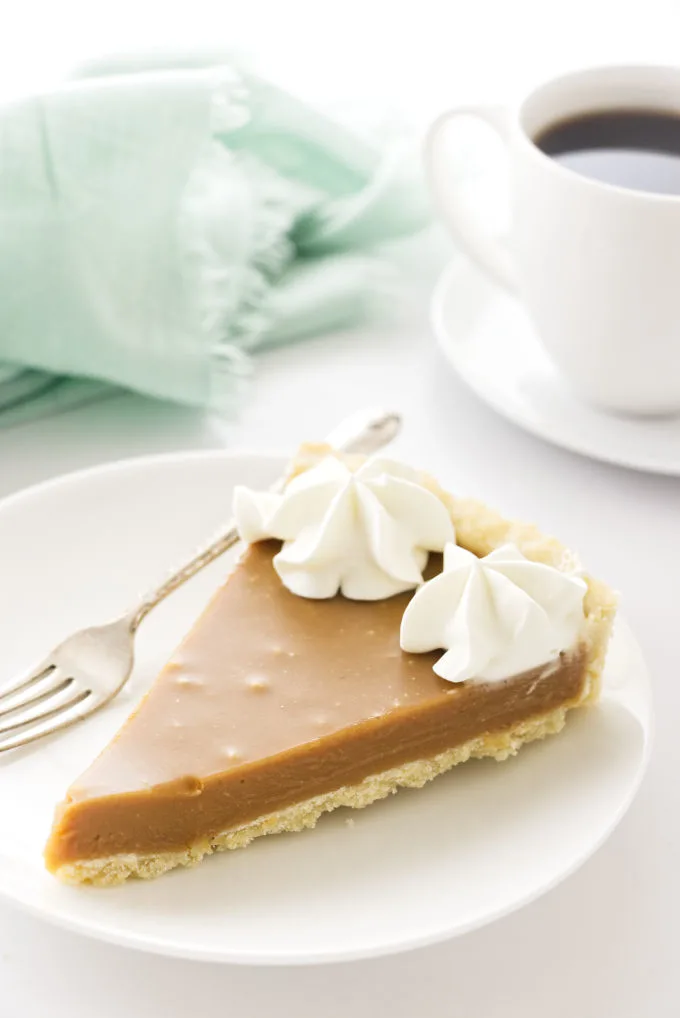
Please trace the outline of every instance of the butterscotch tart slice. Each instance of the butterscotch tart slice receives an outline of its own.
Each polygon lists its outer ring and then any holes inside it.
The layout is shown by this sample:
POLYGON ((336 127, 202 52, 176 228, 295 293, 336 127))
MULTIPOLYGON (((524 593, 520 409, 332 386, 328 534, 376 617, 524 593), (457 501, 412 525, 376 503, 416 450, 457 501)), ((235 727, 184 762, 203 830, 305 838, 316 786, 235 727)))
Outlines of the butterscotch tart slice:
POLYGON ((71 787, 57 811, 45 854, 48 869, 66 883, 112 885, 132 876, 148 878, 197 862, 215 850, 242 848, 261 835, 313 827, 323 813, 341 806, 361 808, 403 787, 417 787, 469 758, 507 759, 525 743, 561 731, 569 710, 596 701, 616 602, 608 587, 578 571, 574 555, 532 526, 509 522, 480 503, 449 496, 432 480, 389 461, 343 457, 322 446, 306 446, 299 452, 283 497, 237 491, 235 514, 247 546, 233 570, 119 733, 71 787))

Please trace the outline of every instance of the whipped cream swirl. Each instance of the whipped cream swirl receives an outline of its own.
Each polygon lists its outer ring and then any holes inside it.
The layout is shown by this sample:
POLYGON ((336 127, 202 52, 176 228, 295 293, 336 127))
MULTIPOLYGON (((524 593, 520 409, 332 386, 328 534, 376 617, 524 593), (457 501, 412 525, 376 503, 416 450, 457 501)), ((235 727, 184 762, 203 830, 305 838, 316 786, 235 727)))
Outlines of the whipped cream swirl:
POLYGON ((284 585, 296 595, 316 599, 330 598, 339 592, 353 600, 379 600, 419 586, 430 551, 441 551, 447 543, 455 541, 454 527, 443 501, 423 485, 416 470, 383 458, 368 459, 355 473, 334 456, 327 456, 314 467, 292 479, 282 495, 255 492, 242 486, 235 489, 233 512, 241 539, 250 543, 273 537, 283 541, 283 546, 272 562, 284 585))
POLYGON ((574 646, 584 619, 583 599, 587 588, 584 580, 549 566, 529 560, 512 544, 504 545, 482 559, 454 544, 445 547, 443 572, 426 583, 418 590, 406 608, 401 624, 401 646, 403 650, 417 653, 443 649, 447 652, 434 664, 435 674, 454 683, 474 678, 490 682, 501 680, 551 662, 562 652, 574 646))

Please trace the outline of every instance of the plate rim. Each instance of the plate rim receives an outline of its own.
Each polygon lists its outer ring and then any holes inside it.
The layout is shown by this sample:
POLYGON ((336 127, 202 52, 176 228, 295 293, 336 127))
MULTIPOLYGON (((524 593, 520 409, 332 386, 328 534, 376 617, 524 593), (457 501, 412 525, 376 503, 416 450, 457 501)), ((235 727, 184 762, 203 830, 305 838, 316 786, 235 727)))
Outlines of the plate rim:
POLYGON ((150 466, 154 464, 184 460, 237 459, 276 459, 283 463, 290 459, 289 455, 276 449, 224 448, 198 448, 184 449, 119 458, 64 472, 30 484, 8 493, 0 498, 0 513, 13 504, 27 497, 39 494, 44 490, 85 479, 91 475, 114 473, 124 468, 139 466, 150 466))
MULTIPOLYGON (((519 428, 544 442, 555 445, 583 457, 629 470, 670 477, 680 477, 680 458, 673 464, 609 453, 593 448, 551 428, 542 429, 529 414, 524 414, 513 404, 509 404, 479 384, 465 368, 464 360, 455 355, 455 348, 458 344, 448 328, 445 311, 448 294, 455 286, 455 276, 461 269, 461 259, 453 257, 439 274, 431 295, 429 313, 430 323, 439 349, 448 363, 471 392, 496 413, 519 428)), ((477 272, 495 289, 501 290, 468 260, 462 264, 477 272)), ((577 398, 573 396, 573 403, 576 408, 581 406, 577 398)), ((680 432, 680 417, 677 425, 680 432)))
MULTIPOLYGON (((215 963, 255 966, 297 967, 310 965, 342 963, 397 954, 450 940, 484 927, 516 912, 548 893, 580 869, 583 864, 597 852, 617 828, 637 795, 647 772, 654 742, 654 720, 650 672, 641 647, 625 618, 618 614, 616 625, 631 652, 637 653, 639 662, 635 677, 644 691, 648 716, 643 727, 641 757, 632 781, 616 812, 598 837, 571 861, 570 865, 550 879, 508 903, 453 928, 441 928, 418 935, 407 936, 366 947, 291 953, 254 951, 246 953, 200 947, 194 950, 180 943, 170 943, 146 934, 107 928, 95 919, 73 916, 64 909, 42 907, 35 901, 12 894, 5 880, 0 880, 0 899, 51 925, 101 942, 163 956, 215 963)), ((257 450, 217 449, 182 450, 125 458, 91 466, 47 479, 10 494, 0 500, 0 528, 5 509, 48 490, 85 480, 89 477, 170 462, 235 460, 286 461, 287 457, 279 452, 257 450)))

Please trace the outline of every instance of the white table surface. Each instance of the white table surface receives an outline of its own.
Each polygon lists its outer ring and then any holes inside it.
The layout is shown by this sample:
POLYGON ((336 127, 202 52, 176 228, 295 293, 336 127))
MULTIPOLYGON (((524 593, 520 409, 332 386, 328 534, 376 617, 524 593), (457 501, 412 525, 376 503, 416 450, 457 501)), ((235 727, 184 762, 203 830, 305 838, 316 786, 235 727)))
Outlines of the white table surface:
MULTIPOLYGON (((658 715, 656 751, 643 790, 619 830, 583 869, 551 894, 519 913, 465 938, 391 959, 298 970, 263 970, 196 964, 128 952, 57 930, 0 902, 0 1018, 179 1018, 186 1015, 226 1014, 254 1018, 271 1013, 298 1018, 383 1015, 405 1018, 673 1018, 680 1012, 675 925, 680 899, 677 862, 680 852, 678 795, 680 691, 677 659, 680 547, 680 482, 601 465, 546 445, 499 419, 463 389, 434 347, 422 304, 414 323, 313 342, 262 356, 249 400, 238 422, 228 427, 194 413, 127 396, 0 434, 0 495, 69 470, 128 456, 193 447, 287 448, 301 437, 320 435, 348 411, 376 401, 396 406, 406 414, 407 426, 397 451, 431 469, 456 490, 482 496, 508 513, 535 520, 580 551, 587 565, 622 591, 624 609, 643 645, 654 677, 658 715)), ((643 5, 584 0, 559 5, 531 0, 403 4, 348 0, 337 17, 312 0, 232 5, 204 0, 174 7, 152 0, 123 0, 111 5, 23 0, 0 37, 0 95, 10 95, 50 80, 82 55, 136 45, 238 44, 257 53, 266 72, 313 96, 387 97, 395 108, 423 118, 448 102, 507 98, 527 83, 570 66, 606 60, 677 60, 679 10, 675 0, 649 0, 643 5)))
POLYGON ((481 496, 510 514, 533 519, 579 550, 588 567, 621 590, 625 611, 644 646, 654 676, 658 716, 657 745, 650 772, 636 803, 613 838, 578 874, 537 903, 491 927, 458 940, 391 959, 300 970, 252 970, 168 960, 111 947, 58 930, 0 903, 0 1014, 58 1018, 178 1018, 189 1014, 228 1013, 250 1018, 272 1012, 300 1017, 390 1014, 398 1018, 476 1015, 480 1018, 663 1018, 678 1015, 676 916, 680 899, 677 871, 680 836, 677 785, 680 756, 676 719, 680 714, 677 655, 680 480, 643 475, 589 461, 534 440, 497 417, 464 389, 440 356, 429 333, 423 307, 406 325, 311 342, 261 356, 251 396, 237 424, 228 427, 195 414, 128 396, 0 433, 0 494, 71 469, 111 459, 173 449, 225 445, 255 449, 290 448, 300 436, 320 436, 348 411, 376 401, 403 409, 407 423, 397 451, 434 471, 453 489, 481 496))

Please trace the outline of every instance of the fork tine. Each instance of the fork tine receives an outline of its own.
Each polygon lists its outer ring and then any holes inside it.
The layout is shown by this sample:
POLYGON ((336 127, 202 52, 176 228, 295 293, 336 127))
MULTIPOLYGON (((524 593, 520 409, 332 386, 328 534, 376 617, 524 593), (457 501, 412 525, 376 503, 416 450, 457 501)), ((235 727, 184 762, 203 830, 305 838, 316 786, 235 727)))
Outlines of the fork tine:
POLYGON ((85 690, 78 692, 72 680, 64 680, 64 684, 53 693, 43 696, 23 710, 8 712, 7 721, 3 720, 4 715, 0 714, 0 736, 39 721, 46 720, 76 705, 86 697, 89 691, 85 690))
POLYGON ((73 706, 61 708, 51 716, 46 716, 20 731, 6 737, 0 736, 0 753, 21 747, 63 729, 67 728, 95 712, 104 703, 89 693, 83 693, 73 706))
POLYGON ((7 697, 12 696, 22 691, 26 688, 43 679, 55 669, 55 665, 49 662, 44 662, 39 665, 28 675, 21 675, 16 677, 0 687, 0 702, 7 697))
POLYGON ((0 720, 6 716, 18 710, 24 709, 40 702, 50 695, 64 688, 64 684, 72 681, 58 671, 57 667, 53 667, 38 679, 25 680, 23 684, 17 689, 0 697, 0 720))

